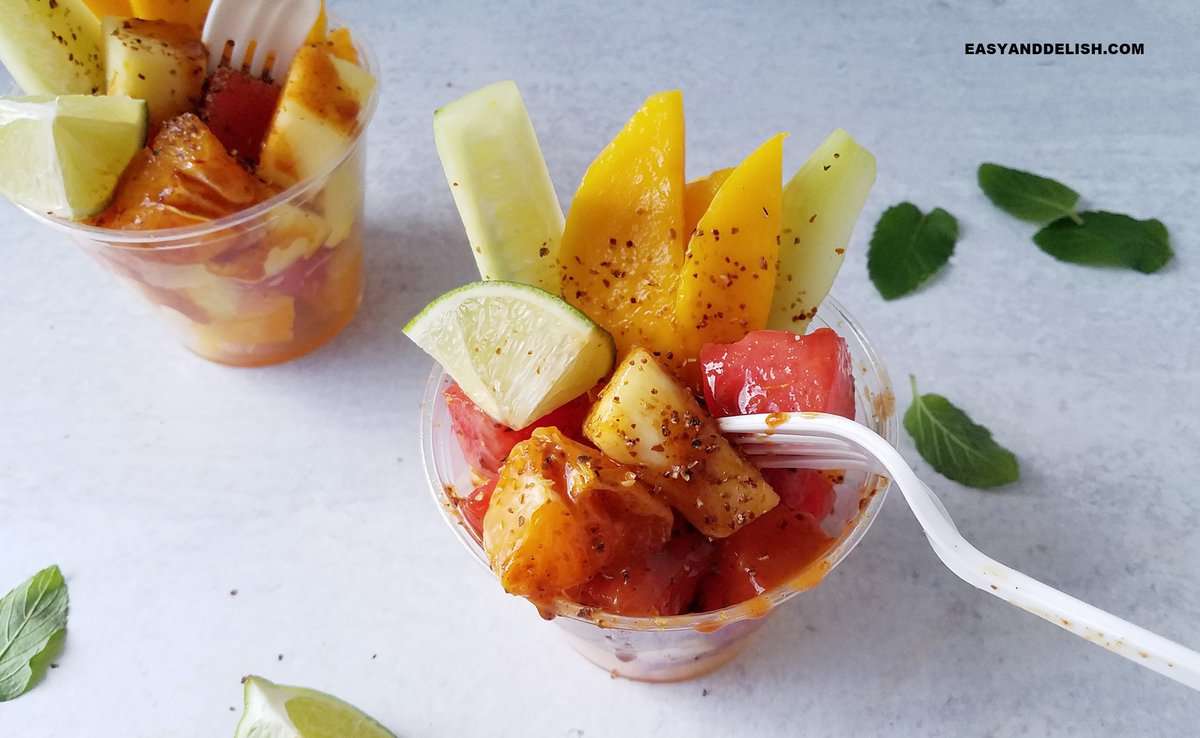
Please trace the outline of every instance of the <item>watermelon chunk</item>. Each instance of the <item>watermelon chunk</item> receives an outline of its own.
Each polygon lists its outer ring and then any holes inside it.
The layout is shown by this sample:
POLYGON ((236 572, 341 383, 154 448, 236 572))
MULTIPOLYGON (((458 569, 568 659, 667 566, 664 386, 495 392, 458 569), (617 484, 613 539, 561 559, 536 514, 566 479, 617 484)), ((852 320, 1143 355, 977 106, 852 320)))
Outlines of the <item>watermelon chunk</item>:
POLYGON ((221 66, 209 80, 199 114, 230 154, 252 167, 257 165, 262 146, 276 109, 281 90, 279 85, 253 77, 243 71, 221 66))
POLYGON ((831 329, 823 328, 806 335, 777 330, 754 331, 733 344, 705 344, 700 353, 704 395, 710 412, 717 417, 751 414, 783 412, 826 412, 853 419, 855 414, 853 369, 849 351, 844 340, 831 329))

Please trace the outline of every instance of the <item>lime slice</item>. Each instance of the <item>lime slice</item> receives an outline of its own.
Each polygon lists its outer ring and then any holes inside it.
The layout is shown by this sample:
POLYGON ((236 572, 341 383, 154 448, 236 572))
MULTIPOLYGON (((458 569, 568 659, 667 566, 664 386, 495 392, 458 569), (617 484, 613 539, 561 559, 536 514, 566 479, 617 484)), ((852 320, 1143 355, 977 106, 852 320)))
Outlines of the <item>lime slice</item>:
POLYGON ((146 105, 142 100, 113 96, 66 95, 55 98, 47 96, 0 98, 0 193, 29 208, 60 217, 82 218, 99 212, 109 201, 120 176, 129 162, 144 144, 147 127, 146 105))
POLYGON ((471 399, 492 418, 514 429, 524 428, 543 415, 587 391, 611 370, 615 357, 615 347, 610 335, 579 311, 551 293, 520 283, 492 281, 471 283, 439 296, 405 326, 404 332, 425 351, 437 359, 471 399))
POLYGON ((555 292, 559 291, 560 277, 557 258, 564 227, 564 217, 531 122, 515 82, 503 81, 478 89, 434 112, 434 139, 445 174, 483 279, 522 282, 555 292))
POLYGON ((258 676, 249 676, 244 679, 244 711, 235 732, 235 738, 395 738, 394 734, 355 707, 333 696, 311 689, 275 684, 258 676))

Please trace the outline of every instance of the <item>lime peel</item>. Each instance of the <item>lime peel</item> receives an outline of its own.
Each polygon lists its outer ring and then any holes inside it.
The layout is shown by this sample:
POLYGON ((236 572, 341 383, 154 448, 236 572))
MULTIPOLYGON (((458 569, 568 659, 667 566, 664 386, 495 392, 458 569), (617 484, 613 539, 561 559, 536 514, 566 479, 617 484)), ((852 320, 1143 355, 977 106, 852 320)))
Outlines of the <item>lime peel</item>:
POLYGON ((395 738, 394 734, 372 718, 348 703, 329 694, 306 688, 275 684, 261 677, 251 675, 243 679, 245 704, 243 714, 235 731, 235 738, 395 738))
POLYGON ((439 296, 403 328, 406 335, 441 363, 470 399, 492 418, 517 430, 587 391, 611 370, 617 353, 612 337, 584 314, 555 295, 518 282, 490 281, 470 283, 439 296))

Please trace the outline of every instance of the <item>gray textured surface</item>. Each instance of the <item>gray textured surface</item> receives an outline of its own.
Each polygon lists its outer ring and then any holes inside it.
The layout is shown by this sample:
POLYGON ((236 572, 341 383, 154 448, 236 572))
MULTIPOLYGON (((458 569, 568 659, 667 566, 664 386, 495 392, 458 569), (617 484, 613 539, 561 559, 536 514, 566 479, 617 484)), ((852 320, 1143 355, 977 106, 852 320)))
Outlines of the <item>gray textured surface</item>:
POLYGON ((151 315, 77 251, 0 205, 5 256, 0 303, 0 590, 55 561, 70 580, 73 605, 67 651, 41 688, 0 708, 0 736, 219 736, 232 734, 242 673, 336 691, 406 736, 824 735, 1021 736, 1194 736, 1200 696, 971 589, 940 566, 897 495, 859 549, 823 586, 784 609, 736 664, 697 682, 657 687, 611 680, 569 652, 526 604, 503 596, 446 533, 423 488, 415 437, 417 397, 430 363, 400 335, 400 324, 432 296, 473 276, 470 258, 432 146, 430 111, 470 88, 504 77, 520 82, 565 204, 589 160, 647 93, 675 85, 686 90, 691 174, 734 162, 772 131, 790 129, 789 168, 836 125, 849 129, 878 155, 880 176, 836 291, 873 335, 895 379, 916 372, 925 387, 953 397, 1021 456, 1024 481, 1007 490, 983 494, 928 476, 967 536, 1003 561, 1176 639, 1200 646, 1200 497, 1196 490, 1200 441, 1200 291, 1196 259, 1200 105, 1194 63, 1197 12, 1191 3, 1109 3, 1047 9, 1042 2, 921 2, 894 9, 853 9, 849 3, 759 3, 753 10, 516 3, 508 8, 334 1, 334 7, 374 43, 384 60, 384 100, 371 134, 367 298, 360 317, 338 341, 309 359, 267 370, 232 370, 206 364, 165 341, 151 315), (1033 229, 994 210, 974 187, 974 167, 988 159, 1060 175, 1096 206, 1161 218, 1170 228, 1179 259, 1156 276, 1065 266, 1043 255, 1028 241, 1033 229), (903 198, 957 214, 964 232, 951 267, 918 295, 886 305, 866 281, 864 241, 881 209, 903 198), (966 58, 964 40, 1145 41, 1144 57, 966 58))

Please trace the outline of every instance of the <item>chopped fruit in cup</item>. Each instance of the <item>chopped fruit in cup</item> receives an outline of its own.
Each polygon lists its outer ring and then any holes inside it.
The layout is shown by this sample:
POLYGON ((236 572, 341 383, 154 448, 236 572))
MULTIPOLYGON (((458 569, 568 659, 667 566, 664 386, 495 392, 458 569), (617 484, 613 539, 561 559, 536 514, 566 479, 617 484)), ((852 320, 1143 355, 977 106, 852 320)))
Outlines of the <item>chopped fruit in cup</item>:
POLYGON ((671 536, 673 515, 630 470, 610 460, 596 450, 570 440, 554 428, 541 428, 515 447, 504 464, 484 520, 483 546, 506 591, 546 603, 566 589, 585 583, 607 566, 630 562, 665 545, 671 536))
MULTIPOLYGON (((111 205, 92 220, 95 226, 120 230, 148 230, 200 224, 235 213, 267 199, 275 192, 238 164, 201 120, 190 112, 165 122, 150 145, 135 157, 118 184, 111 205)), ((161 255, 163 261, 197 263, 204 262, 229 248, 222 239, 207 239, 206 243, 198 248, 166 250, 161 255)), ((147 243, 147 250, 152 252, 155 246, 147 243)))
POLYGON ((776 506, 779 500, 754 466, 745 461, 719 431, 712 417, 676 379, 645 350, 637 347, 623 360, 602 392, 583 426, 586 436, 610 457, 634 468, 638 475, 702 533, 715 538, 726 537, 776 506))
MULTIPOLYGON (((804 244, 846 237, 873 173, 873 158, 845 136, 831 138, 787 187, 782 186, 783 133, 770 138, 738 165, 684 184, 683 100, 677 91, 652 95, 589 167, 562 225, 536 136, 515 85, 500 82, 455 101, 435 113, 435 136, 445 172, 483 279, 438 297, 404 328, 409 337, 440 362, 452 382, 443 384, 435 415, 448 423, 473 478, 468 496, 450 499, 508 592, 528 597, 542 610, 605 623, 604 613, 640 618, 666 618, 733 606, 787 585, 794 591, 816 584, 827 570, 827 554, 854 526, 839 516, 839 496, 868 492, 821 469, 759 469, 723 435, 715 418, 738 414, 807 411, 856 416, 855 384, 849 349, 842 338, 826 327, 804 336, 789 330, 768 330, 774 303, 798 298, 817 306, 825 298, 831 261, 787 251, 781 236, 803 210, 801 193, 837 223, 798 235, 804 244), (813 175, 811 161, 844 156, 835 178, 813 175), (809 279, 795 271, 798 264, 819 263, 821 272, 809 279), (816 182, 829 181, 839 196, 816 192, 816 182)), ((618 663, 630 656, 605 643, 618 663)))
POLYGON ((81 227, 58 221, 92 255, 158 307, 191 350, 213 361, 244 366, 274 364, 309 353, 339 333, 352 320, 361 300, 364 156, 360 139, 373 107, 376 82, 362 62, 347 28, 329 28, 323 6, 308 40, 286 69, 273 69, 274 79, 259 79, 225 65, 208 74, 209 51, 200 39, 210 0, 0 0, 0 57, 21 86, 38 97, 0 98, 0 192, 39 216, 82 221, 81 227))
POLYGON ((478 538, 482 540, 484 529, 484 520, 497 484, 498 480, 493 478, 474 489, 470 495, 456 500, 457 506, 464 520, 478 538))
POLYGON ((733 344, 706 344, 700 353, 705 401, 712 412, 719 417, 748 414, 790 412, 825 412, 853 419, 855 414, 853 368, 845 341, 832 330, 824 328, 803 336, 785 331, 767 330, 754 332, 733 344))
POLYGON ((199 114, 229 152, 251 167, 257 165, 260 152, 278 102, 280 87, 274 83, 253 77, 243 71, 221 66, 209 79, 199 114))
POLYGON ((687 612, 696 596, 701 579, 709 572, 717 546, 708 538, 693 530, 675 535, 665 547, 634 561, 605 569, 571 594, 581 604, 628 616, 672 616, 687 612))
POLYGON ((462 452, 473 469, 492 474, 496 473, 515 444, 529 438, 535 429, 541 427, 555 427, 567 437, 581 442, 585 441, 582 426, 592 404, 585 394, 553 410, 522 429, 515 430, 494 420, 469 398, 458 385, 454 384, 445 390, 444 395, 454 432, 462 452))
POLYGON ((806 513, 821 522, 833 512, 836 501, 836 492, 834 484, 826 473, 811 469, 763 469, 762 473, 764 478, 779 496, 782 505, 796 512, 806 513))
POLYGON ((820 559, 832 546, 835 540, 826 534, 811 515, 780 506, 730 537, 719 542, 713 572, 700 585, 700 603, 703 610, 714 610, 744 602, 783 584, 792 582, 811 573, 813 585, 820 579, 820 559))
POLYGON ((149 111, 151 130, 155 131, 167 120, 196 109, 200 102, 205 82, 207 55, 198 31, 187 26, 161 21, 108 17, 103 21, 103 36, 105 43, 105 71, 108 95, 122 95, 146 101, 149 111))

